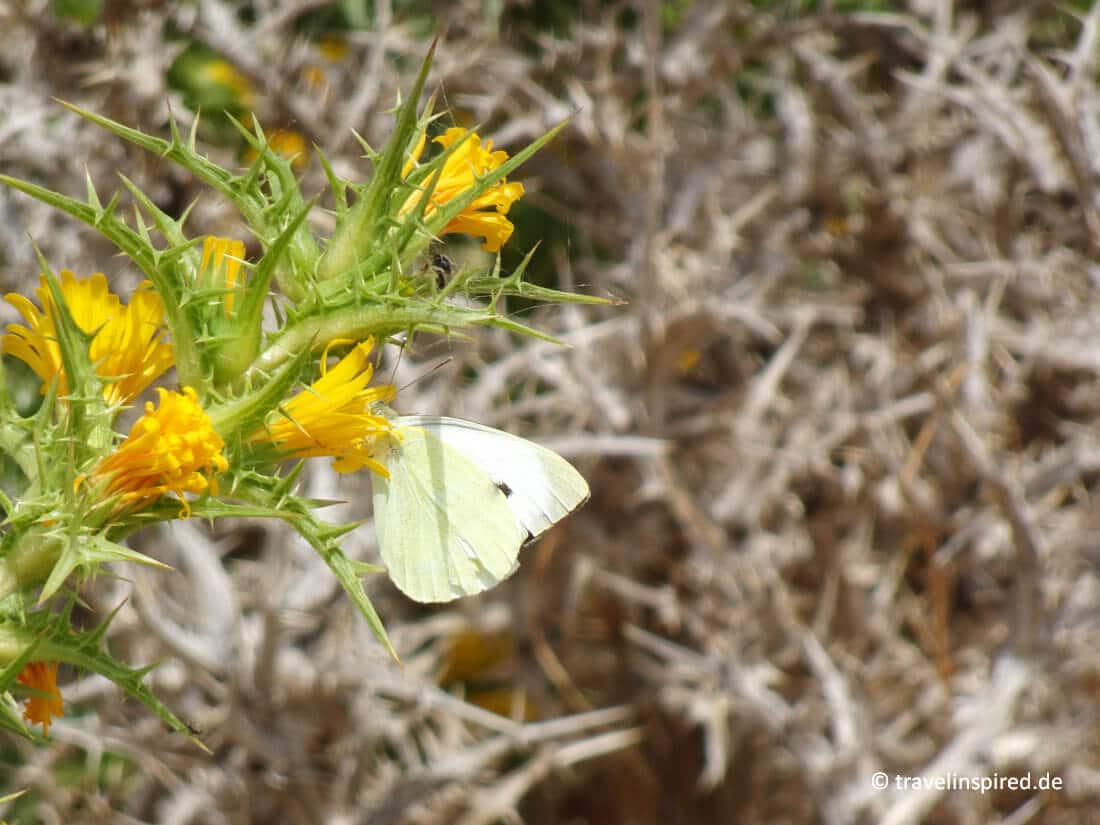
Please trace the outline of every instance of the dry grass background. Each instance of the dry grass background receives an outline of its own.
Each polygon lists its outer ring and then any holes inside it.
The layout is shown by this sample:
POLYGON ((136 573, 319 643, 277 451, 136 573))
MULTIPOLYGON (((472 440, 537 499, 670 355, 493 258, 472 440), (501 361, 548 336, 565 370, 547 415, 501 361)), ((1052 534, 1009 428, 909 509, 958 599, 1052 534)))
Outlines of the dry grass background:
MULTIPOLYGON (((1100 203, 1100 9, 1041 2, 775 3, 371 3, 343 61, 327 63, 295 24, 325 3, 256 0, 243 17, 221 2, 110 4, 105 22, 88 29, 58 19, 44 2, 0 2, 0 158, 4 170, 78 194, 84 163, 103 192, 123 169, 164 204, 186 205, 197 193, 193 180, 86 125, 48 101, 55 94, 150 131, 165 131, 168 100, 184 122, 192 114, 163 80, 182 43, 165 36, 172 29, 219 50, 251 81, 262 122, 294 126, 327 150, 343 171, 361 167, 349 129, 381 142, 391 106, 436 30, 444 32, 430 83, 463 120, 513 150, 572 112, 569 129, 524 171, 528 207, 517 214, 519 246, 539 238, 542 278, 630 300, 628 306, 517 312, 573 345, 569 350, 489 332, 474 345, 425 340, 399 364, 402 410, 455 413, 547 441, 572 459, 591 481, 592 501, 530 550, 515 578, 484 597, 433 610, 409 604, 380 576, 371 590, 405 664, 388 662, 320 562, 277 524, 180 525, 139 537, 143 549, 176 566, 172 575, 129 569, 86 590, 95 611, 128 600, 113 628, 112 650, 135 663, 164 660, 151 678, 160 696, 202 732, 212 756, 175 737, 100 679, 73 674, 50 749, 4 744, 5 784, 35 794, 11 822, 424 824, 673 823, 1100 823, 1100 555, 1094 498, 1100 479, 1100 203), (907 775, 1059 776, 1060 791, 873 790, 873 772, 907 775), (328 91, 303 88, 301 69, 323 64, 328 91)), ((91 233, 19 196, 0 191, 0 256, 7 285, 25 289, 36 274, 28 233, 56 266, 134 278, 91 233)), ((313 495, 345 499, 332 518, 366 516, 366 480, 338 479, 320 462, 307 480, 313 495)), ((228 209, 208 196, 193 214, 192 234, 235 232, 228 209)), ((363 558, 375 552, 369 526, 348 538, 363 558)), ((322 188, 314 162, 305 189, 322 188)))

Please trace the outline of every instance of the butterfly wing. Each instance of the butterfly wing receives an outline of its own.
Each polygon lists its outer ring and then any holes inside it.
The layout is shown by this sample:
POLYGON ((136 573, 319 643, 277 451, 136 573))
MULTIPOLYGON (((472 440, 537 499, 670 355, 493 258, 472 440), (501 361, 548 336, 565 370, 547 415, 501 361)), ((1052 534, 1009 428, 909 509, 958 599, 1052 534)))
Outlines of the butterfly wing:
POLYGON ((389 479, 376 475, 372 481, 375 522, 381 556, 395 585, 412 599, 422 602, 442 602, 481 592, 508 577, 515 570, 519 551, 528 533, 517 521, 507 499, 486 473, 458 449, 438 437, 432 430, 404 419, 397 420, 401 439, 393 444, 383 461, 390 473, 389 479))
POLYGON ((589 485, 574 467, 554 452, 530 441, 490 427, 460 419, 432 416, 407 416, 396 419, 398 426, 411 426, 420 428, 462 453, 480 469, 504 495, 517 521, 531 537, 536 537, 581 505, 589 496, 589 485))

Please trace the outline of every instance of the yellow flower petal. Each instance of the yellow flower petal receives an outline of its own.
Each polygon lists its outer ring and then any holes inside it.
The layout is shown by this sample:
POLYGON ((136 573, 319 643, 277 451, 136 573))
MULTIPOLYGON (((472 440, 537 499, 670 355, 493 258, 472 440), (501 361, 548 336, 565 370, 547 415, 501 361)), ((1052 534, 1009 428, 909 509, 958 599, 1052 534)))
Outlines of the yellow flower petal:
MULTIPOLYGON (((163 306, 158 295, 145 282, 134 295, 129 305, 123 305, 118 297, 109 291, 105 274, 99 273, 80 280, 69 270, 63 270, 60 279, 61 292, 75 323, 84 332, 93 336, 88 355, 104 385, 104 398, 112 405, 125 404, 138 395, 173 364, 173 349, 163 338, 163 306)), ((55 377, 59 377, 59 393, 68 393, 57 336, 53 301, 43 276, 36 291, 41 310, 25 297, 12 292, 4 298, 21 313, 26 325, 10 323, 1 342, 5 351, 26 363, 44 381, 43 392, 55 377)))
POLYGON ((334 458, 333 467, 339 473, 353 472, 365 467, 386 476, 386 470, 374 457, 379 441, 391 435, 390 421, 377 411, 377 406, 391 401, 395 394, 392 385, 367 386, 373 375, 373 367, 369 361, 373 338, 357 345, 335 366, 328 368, 322 357, 322 376, 283 405, 276 420, 252 434, 251 442, 269 442, 291 456, 300 458, 329 456, 334 458))
MULTIPOLYGON (((509 157, 503 150, 492 151, 492 140, 482 141, 477 134, 454 126, 433 140, 447 150, 461 141, 444 163, 424 214, 426 218, 445 204, 476 186, 481 178, 500 167, 509 157)), ((505 216, 514 202, 525 193, 523 186, 517 182, 509 183, 504 178, 484 191, 446 225, 441 234, 456 233, 480 236, 484 239, 483 249, 496 253, 509 238, 515 228, 505 216)), ((417 164, 424 147, 425 137, 422 133, 404 168, 403 174, 406 178, 417 164)), ((415 191, 406 201, 399 213, 403 215, 417 208, 423 194, 415 191)))
POLYGON ((27 699, 23 714, 24 719, 34 724, 43 724, 44 735, 48 736, 53 717, 62 717, 64 709, 62 697, 56 683, 58 664, 37 661, 28 663, 17 676, 17 682, 35 691, 27 699))
POLYGON ((238 284, 241 267, 246 250, 242 241, 212 236, 207 236, 204 240, 202 257, 199 270, 199 283, 201 287, 230 290, 224 296, 225 313, 228 318, 232 313, 235 296, 233 291, 238 284))
POLYGON ((94 478, 105 482, 104 497, 120 497, 120 509, 132 509, 167 493, 177 496, 183 504, 180 517, 189 515, 190 508, 184 493, 200 494, 218 492, 215 474, 226 472, 228 465, 223 453, 224 441, 215 430, 209 417, 200 405, 193 389, 186 386, 181 394, 158 388, 159 408, 147 401, 144 415, 135 423, 130 433, 114 453, 103 460, 92 473, 94 478))

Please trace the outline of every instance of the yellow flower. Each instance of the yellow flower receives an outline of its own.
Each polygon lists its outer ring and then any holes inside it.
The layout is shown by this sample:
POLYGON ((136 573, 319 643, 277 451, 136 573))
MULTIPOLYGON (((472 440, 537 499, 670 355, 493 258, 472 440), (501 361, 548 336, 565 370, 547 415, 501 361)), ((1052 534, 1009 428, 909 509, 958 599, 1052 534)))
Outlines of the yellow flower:
POLYGON ((323 68, 315 64, 306 64, 301 70, 301 78, 305 85, 311 92, 315 92, 324 95, 328 92, 329 86, 328 80, 323 68))
MULTIPOLYGON (((86 279, 77 279, 70 270, 61 272, 61 292, 75 323, 83 332, 94 336, 89 349, 89 357, 104 384, 104 398, 112 405, 128 403, 173 364, 172 346, 165 341, 162 327, 164 312, 160 297, 144 283, 126 306, 108 289, 105 274, 96 273, 86 279)), ((2 340, 4 350, 27 364, 44 382, 43 392, 56 375, 59 379, 59 393, 68 393, 57 339, 53 301, 43 276, 36 291, 42 311, 23 295, 10 293, 4 298, 23 315, 26 325, 10 324, 2 340)))
POLYGON ((62 697, 56 683, 58 664, 37 661, 28 663, 17 676, 17 682, 35 691, 27 699, 23 714, 24 719, 34 724, 41 723, 46 737, 53 718, 62 716, 64 709, 62 697))
POLYGON ((236 95, 239 103, 243 108, 250 109, 255 101, 255 93, 249 79, 244 75, 230 62, 221 58, 215 58, 204 63, 201 68, 201 72, 207 82, 226 88, 236 95))
MULTIPOLYGON (((502 150, 492 151, 492 140, 482 142, 478 134, 454 126, 433 140, 447 150, 458 141, 462 142, 446 160, 424 214, 425 218, 456 197, 476 186, 479 180, 503 164, 509 156, 502 150)), ((523 184, 517 182, 509 183, 502 179, 484 191, 446 225, 441 234, 456 233, 480 236, 484 239, 483 248, 490 252, 497 252, 512 234, 514 227, 506 216, 513 203, 524 194, 523 184)), ((425 138, 422 134, 410 158, 405 164, 403 176, 407 177, 419 160, 424 148, 425 138)), ((403 215, 415 209, 420 203, 421 193, 415 192, 406 201, 399 214, 403 215)))
POLYGON ((168 493, 177 496, 183 504, 180 516, 185 517, 191 513, 185 494, 217 493, 216 473, 223 473, 229 468, 223 453, 224 441, 214 428, 210 418, 199 404, 194 389, 186 386, 181 394, 158 388, 159 408, 147 401, 144 415, 136 421, 130 433, 113 454, 101 461, 92 474, 95 479, 105 481, 104 494, 109 497, 120 496, 120 509, 129 509, 168 493))
POLYGON ((232 313, 235 296, 234 291, 238 284, 241 266, 244 259, 245 249, 243 242, 237 240, 208 236, 204 239, 202 256, 199 272, 199 285, 204 288, 212 288, 229 290, 224 297, 225 314, 228 318, 232 313))
POLYGON ((334 367, 327 369, 327 348, 322 360, 322 376, 282 406, 279 419, 252 434, 251 442, 270 442, 290 456, 302 458, 332 456, 334 470, 343 473, 353 472, 365 466, 377 473, 388 476, 387 470, 373 457, 379 441, 391 436, 390 420, 376 411, 377 405, 389 402, 396 395, 392 385, 367 386, 373 376, 373 367, 368 360, 373 344, 373 338, 358 344, 334 367))
POLYGON ((340 62, 347 58, 349 51, 349 47, 347 41, 339 36, 334 34, 328 34, 321 37, 317 40, 316 45, 321 55, 331 62, 336 63, 340 62))

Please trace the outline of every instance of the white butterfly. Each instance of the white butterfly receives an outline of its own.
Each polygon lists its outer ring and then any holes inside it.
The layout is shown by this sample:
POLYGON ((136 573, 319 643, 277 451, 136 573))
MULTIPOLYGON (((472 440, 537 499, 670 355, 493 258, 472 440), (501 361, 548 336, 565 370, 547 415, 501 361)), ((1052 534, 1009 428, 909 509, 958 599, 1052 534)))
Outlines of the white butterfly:
POLYGON ((469 421, 437 416, 402 416, 392 422, 400 437, 391 440, 386 452, 376 457, 390 472, 390 479, 377 475, 372 478, 375 525, 382 559, 392 580, 405 595, 419 602, 445 602, 490 588, 515 572, 520 547, 572 512, 589 497, 589 487, 577 470, 557 454, 526 439, 469 421))

